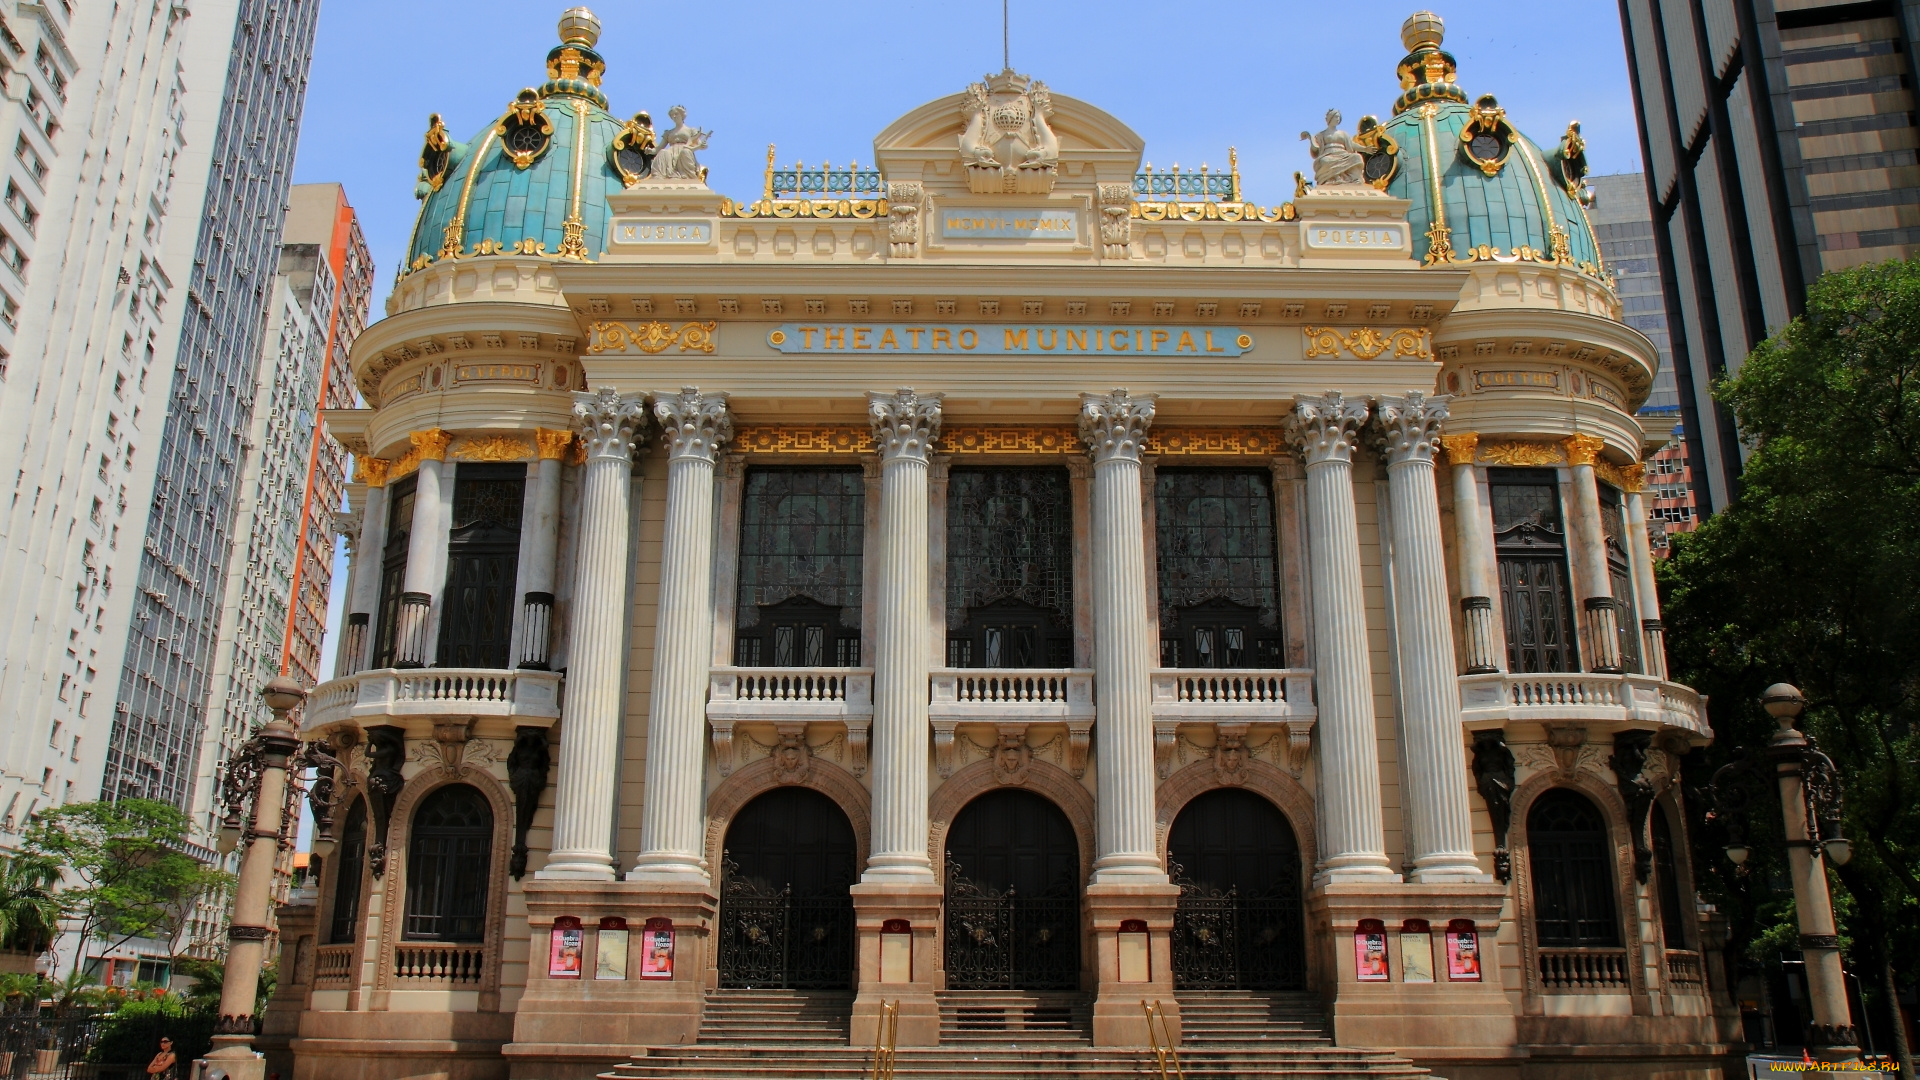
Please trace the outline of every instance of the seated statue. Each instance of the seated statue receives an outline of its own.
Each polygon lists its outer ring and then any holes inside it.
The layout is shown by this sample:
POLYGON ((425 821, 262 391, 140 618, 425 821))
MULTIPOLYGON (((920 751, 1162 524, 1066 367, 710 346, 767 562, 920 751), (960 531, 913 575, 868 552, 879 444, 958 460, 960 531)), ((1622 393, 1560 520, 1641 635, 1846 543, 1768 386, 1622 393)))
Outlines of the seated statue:
POLYGON ((660 148, 652 161, 651 173, 654 178, 666 180, 686 180, 704 182, 706 171, 697 161, 696 152, 708 146, 709 131, 688 126, 685 122, 686 112, 684 107, 676 105, 669 110, 669 116, 675 125, 660 136, 660 148))
POLYGON ((1324 186, 1365 183, 1363 157, 1354 149, 1351 136, 1339 128, 1342 117, 1338 110, 1329 110, 1325 116, 1327 128, 1316 135, 1302 131, 1301 138, 1308 141, 1314 164, 1314 181, 1316 186, 1324 186))

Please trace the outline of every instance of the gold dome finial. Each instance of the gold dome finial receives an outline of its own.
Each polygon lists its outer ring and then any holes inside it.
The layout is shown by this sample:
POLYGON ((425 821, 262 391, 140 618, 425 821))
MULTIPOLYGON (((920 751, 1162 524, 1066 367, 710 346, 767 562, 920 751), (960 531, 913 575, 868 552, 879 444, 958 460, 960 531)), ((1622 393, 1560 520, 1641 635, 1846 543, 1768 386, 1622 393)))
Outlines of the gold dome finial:
POLYGON ((567 9, 562 13, 558 25, 559 35, 563 43, 581 45, 591 49, 597 42, 601 28, 600 22, 590 9, 580 6, 567 9))
POLYGON ((1401 31, 1403 46, 1411 53, 1423 47, 1437 47, 1441 45, 1444 37, 1444 20, 1432 11, 1421 11, 1413 14, 1404 22, 1401 31))

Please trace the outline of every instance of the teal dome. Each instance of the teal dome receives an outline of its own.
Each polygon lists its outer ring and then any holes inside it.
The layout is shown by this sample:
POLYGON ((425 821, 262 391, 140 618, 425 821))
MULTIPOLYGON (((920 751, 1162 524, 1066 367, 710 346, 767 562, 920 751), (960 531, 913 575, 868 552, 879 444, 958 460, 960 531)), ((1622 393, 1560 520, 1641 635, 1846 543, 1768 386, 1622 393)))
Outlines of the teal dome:
POLYGON ((562 42, 547 54, 548 80, 538 88, 522 90, 499 120, 463 143, 449 141, 438 116, 431 117, 416 194, 424 200, 407 253, 405 273, 445 259, 498 254, 536 255, 590 261, 603 253, 608 216, 607 195, 624 187, 611 147, 628 125, 612 117, 598 85, 606 65, 593 48, 599 25, 585 9, 571 9, 561 21, 562 42))
POLYGON ((1442 28, 1438 17, 1422 11, 1408 20, 1402 36, 1410 54, 1398 66, 1403 89, 1391 119, 1375 128, 1371 117, 1362 121, 1357 140, 1370 149, 1394 149, 1392 171, 1383 189, 1408 201, 1415 254, 1429 265, 1473 261, 1536 261, 1573 267, 1596 276, 1604 276, 1603 260, 1583 203, 1592 197, 1585 187, 1586 161, 1577 121, 1553 151, 1546 151, 1506 122, 1504 110, 1490 94, 1470 104, 1454 79, 1454 57, 1440 49, 1442 28))

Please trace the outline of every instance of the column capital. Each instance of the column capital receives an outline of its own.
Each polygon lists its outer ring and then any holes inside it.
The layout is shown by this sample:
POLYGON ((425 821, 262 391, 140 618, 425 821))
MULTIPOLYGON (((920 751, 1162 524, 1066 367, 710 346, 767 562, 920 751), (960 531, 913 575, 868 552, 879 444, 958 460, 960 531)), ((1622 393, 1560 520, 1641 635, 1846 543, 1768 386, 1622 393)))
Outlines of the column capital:
POLYGON ((356 456, 354 463, 354 481, 365 484, 371 488, 385 488, 387 481, 392 461, 380 458, 356 456))
POLYGON ((622 396, 613 387, 602 387, 595 391, 575 393, 572 412, 574 428, 581 436, 588 458, 617 458, 630 461, 632 452, 645 444, 646 411, 643 398, 622 396))
POLYGON ((571 430, 560 430, 535 428, 535 438, 538 460, 564 460, 573 444, 574 434, 571 430))
POLYGON ((671 459, 695 458, 714 463, 722 446, 732 438, 733 431, 727 397, 724 393, 703 394, 696 387, 684 387, 677 395, 654 394, 652 412, 668 442, 671 459))
POLYGON ((1595 464, 1598 453, 1604 446, 1604 440, 1596 436, 1582 433, 1576 433, 1563 438, 1562 443, 1565 450, 1569 466, 1591 466, 1595 464))
POLYGON ((1428 396, 1417 391, 1399 396, 1383 396, 1375 400, 1374 435, 1391 465, 1412 461, 1432 461, 1437 451, 1441 424, 1448 418, 1448 395, 1428 396))
POLYGON ((1479 434, 1472 432, 1449 435, 1442 434, 1439 441, 1447 456, 1448 464, 1455 466, 1475 464, 1479 434))
POLYGON ((1096 465, 1118 459, 1138 462, 1156 411, 1156 395, 1133 398, 1125 388, 1117 388, 1105 395, 1082 393, 1079 420, 1079 434, 1086 443, 1096 465))
POLYGON ((918 395, 912 388, 901 388, 891 395, 878 392, 868 393, 868 413, 882 461, 903 458, 926 461, 930 455, 932 444, 940 436, 943 394, 918 395))
POLYGON ((1296 397, 1293 412, 1284 423, 1287 436, 1304 458, 1307 466, 1329 461, 1350 462, 1358 433, 1369 416, 1369 406, 1363 401, 1346 399, 1338 390, 1323 395, 1296 397))
POLYGON ((409 439, 418 461, 444 461, 448 447, 453 437, 451 433, 435 428, 409 432, 409 439))
POLYGON ((343 537, 346 541, 347 550, 350 555, 358 549, 365 515, 363 510, 335 510, 331 512, 331 524, 333 531, 343 537))

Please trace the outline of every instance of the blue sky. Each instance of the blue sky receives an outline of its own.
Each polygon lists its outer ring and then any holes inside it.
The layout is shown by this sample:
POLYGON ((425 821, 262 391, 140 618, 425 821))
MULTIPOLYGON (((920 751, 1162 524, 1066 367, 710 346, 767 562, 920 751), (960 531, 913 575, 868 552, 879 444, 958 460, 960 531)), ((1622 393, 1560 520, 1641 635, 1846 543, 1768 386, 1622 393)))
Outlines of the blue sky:
MULTIPOLYGON (((1320 129, 1327 108, 1341 108, 1349 128, 1366 112, 1386 116, 1395 97, 1400 24, 1417 6, 1412 0, 1299 3, 1295 0, 1215 0, 1207 5, 1106 0, 1096 4, 1010 0, 1011 65, 1061 93, 1102 107, 1143 135, 1154 167, 1226 165, 1228 146, 1238 147, 1245 192, 1262 205, 1286 200, 1294 170, 1311 171, 1299 131, 1320 129)), ((712 147, 701 155, 715 189, 742 199, 758 195, 769 141, 782 165, 872 161, 872 137, 894 118, 1001 67, 1000 0, 905 0, 865 5, 744 2, 726 6, 621 3, 592 4, 604 25, 599 47, 609 66, 604 86, 616 116, 646 109, 663 124, 668 106, 684 103, 691 123, 714 131, 712 147)), ((519 89, 541 83, 561 4, 495 0, 324 0, 295 170, 296 182, 341 181, 360 218, 378 265, 377 318, 418 208, 412 192, 427 114, 441 112, 456 139, 465 140, 495 119, 519 89)), ((1434 7, 1447 22, 1446 47, 1459 59, 1459 81, 1469 94, 1495 93, 1518 128, 1550 147, 1571 119, 1581 119, 1595 173, 1637 171, 1640 151, 1616 5, 1608 0, 1515 3, 1510 0, 1444 0, 1434 7)))

